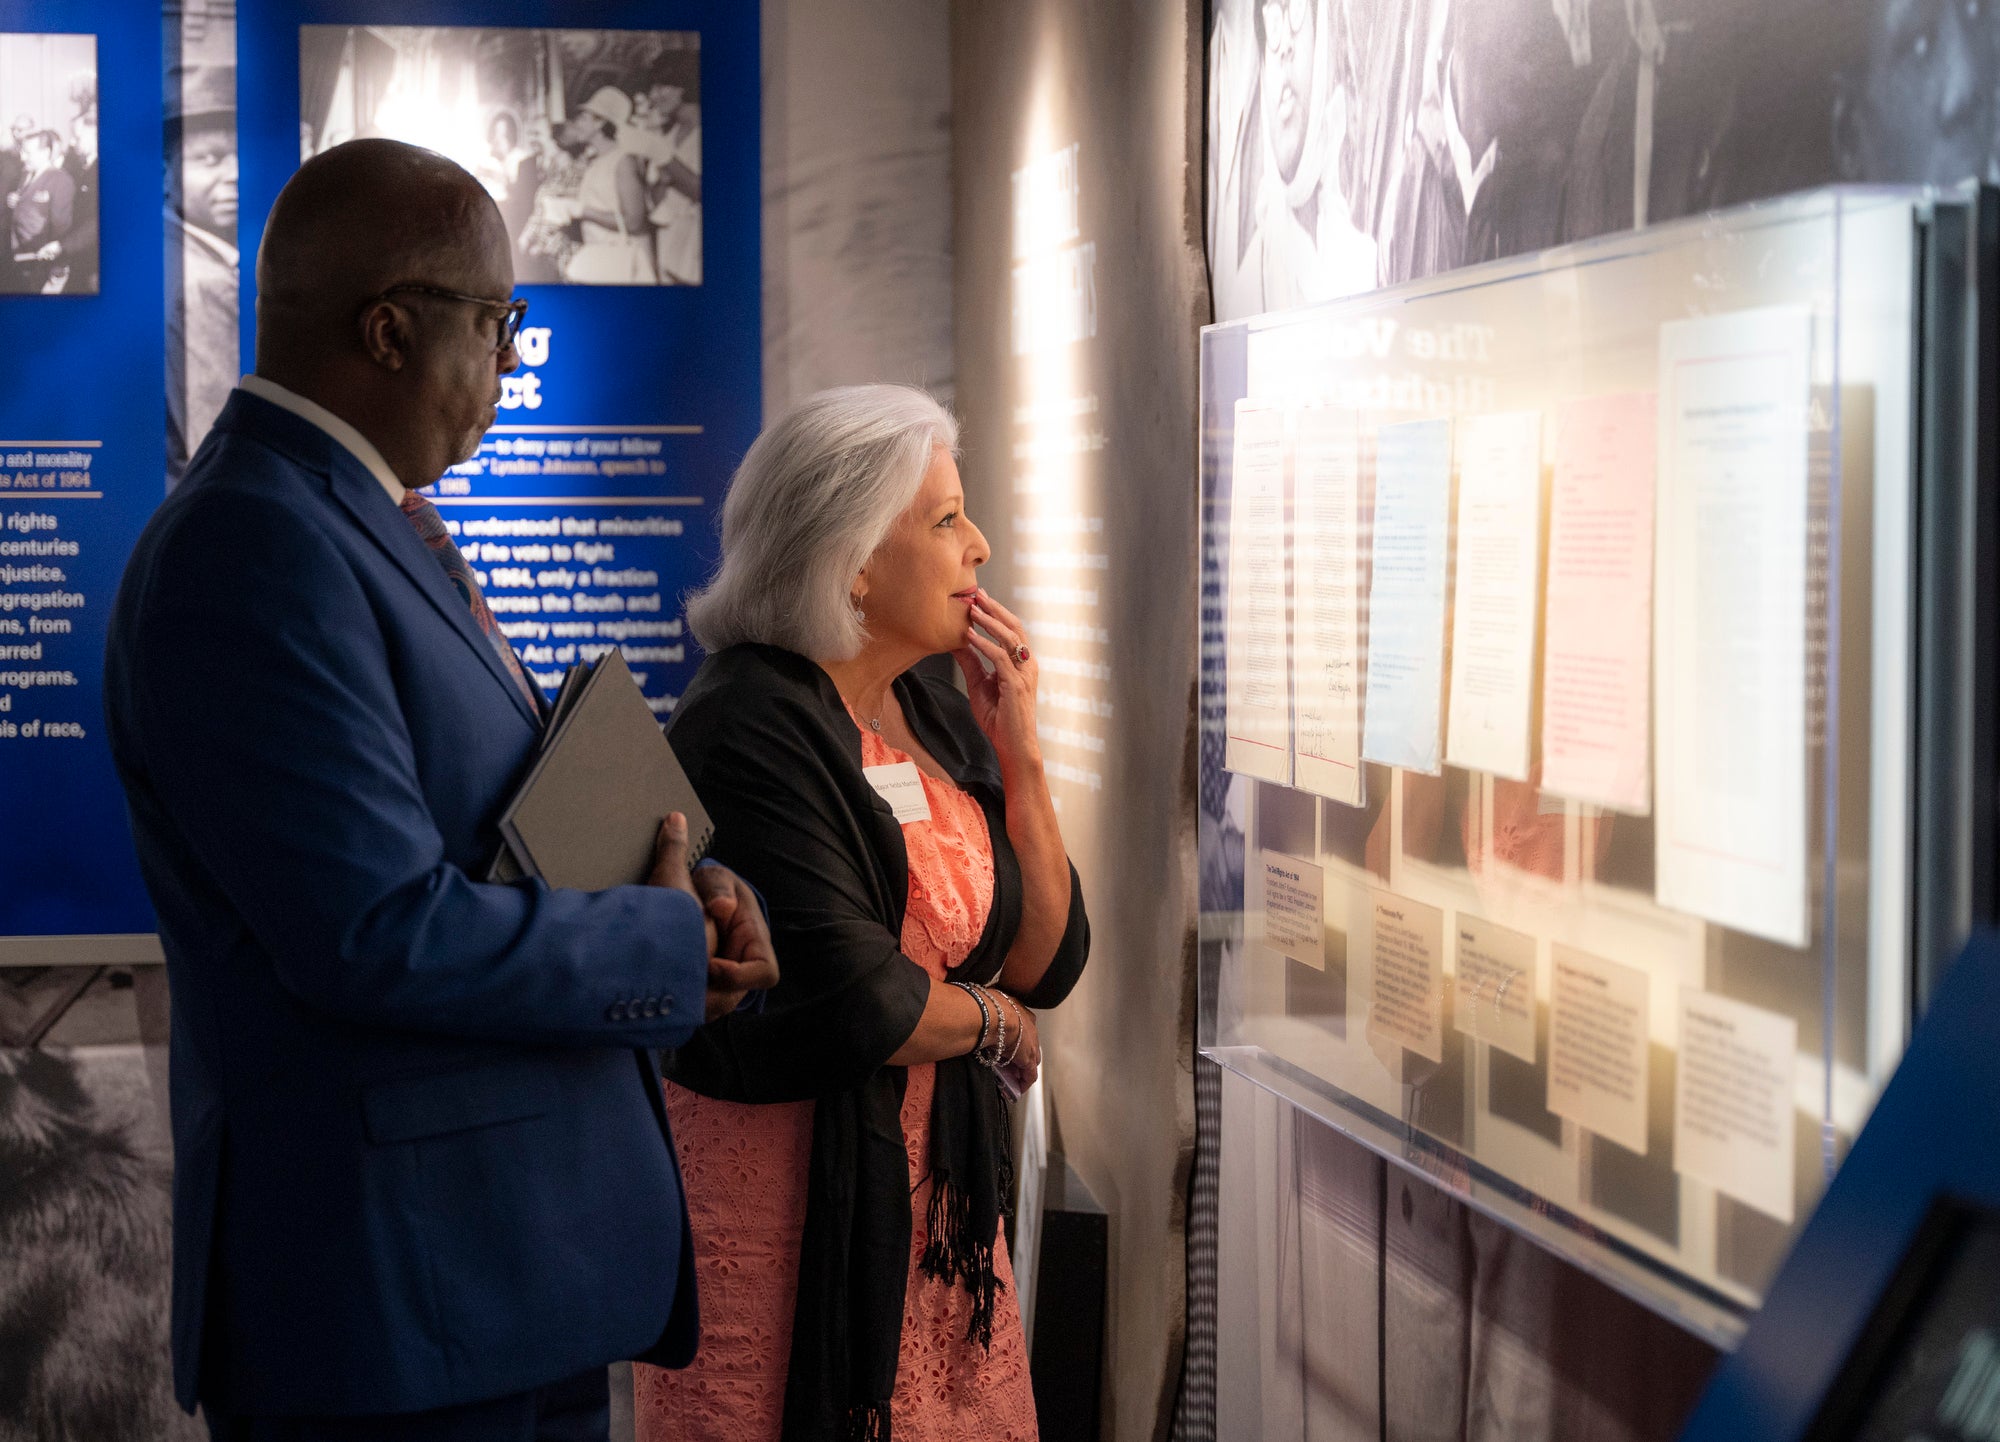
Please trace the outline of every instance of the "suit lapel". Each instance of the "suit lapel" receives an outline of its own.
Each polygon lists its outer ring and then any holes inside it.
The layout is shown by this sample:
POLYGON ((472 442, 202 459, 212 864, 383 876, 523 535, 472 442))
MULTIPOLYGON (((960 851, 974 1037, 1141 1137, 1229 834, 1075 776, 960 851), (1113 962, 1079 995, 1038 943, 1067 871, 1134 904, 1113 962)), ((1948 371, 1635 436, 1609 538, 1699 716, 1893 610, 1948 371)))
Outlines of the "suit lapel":
POLYGON ((329 483, 332 495, 376 545, 388 555, 477 656, 523 718, 539 727, 540 721, 440 565, 372 473, 344 447, 330 443, 329 483))

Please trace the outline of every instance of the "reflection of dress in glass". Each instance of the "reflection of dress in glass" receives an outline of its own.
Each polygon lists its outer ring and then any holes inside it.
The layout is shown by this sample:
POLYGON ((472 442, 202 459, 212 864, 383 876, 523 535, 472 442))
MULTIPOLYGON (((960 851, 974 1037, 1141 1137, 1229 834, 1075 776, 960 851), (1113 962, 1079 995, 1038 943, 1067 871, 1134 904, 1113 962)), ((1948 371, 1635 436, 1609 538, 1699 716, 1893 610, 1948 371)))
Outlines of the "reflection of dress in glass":
MULTIPOLYGON (((741 1104, 711 1099, 667 1082, 666 1099, 684 1179, 696 1254, 702 1328, 701 1352, 685 1371, 634 1369, 638 1442, 761 1442, 779 1437, 798 1274, 815 1103, 741 1104)), ((973 1300, 963 1286, 925 1276, 918 1262, 929 1238, 929 1136, 935 1065, 908 1066, 900 1117, 909 1167, 912 1226, 900 1349, 891 1408, 893 1437, 915 1441, 1030 1442, 1038 1435, 1024 1337, 1004 1235, 995 1243, 994 1264, 999 1283, 990 1353, 966 1339, 973 1300)), ((977 799, 948 782, 920 772, 932 819, 904 825, 910 879, 900 949, 939 982, 978 944, 993 900, 994 863, 984 815, 977 799)), ((864 766, 895 765, 911 759, 865 729, 861 735, 864 766)))

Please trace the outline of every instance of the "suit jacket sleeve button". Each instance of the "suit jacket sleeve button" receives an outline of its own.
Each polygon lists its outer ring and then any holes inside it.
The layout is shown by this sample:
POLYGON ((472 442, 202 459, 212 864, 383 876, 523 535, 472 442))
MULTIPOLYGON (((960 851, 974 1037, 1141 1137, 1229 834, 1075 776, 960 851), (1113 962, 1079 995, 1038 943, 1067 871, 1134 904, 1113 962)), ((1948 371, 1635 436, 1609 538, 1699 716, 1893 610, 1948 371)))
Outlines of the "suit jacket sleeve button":
POLYGON ((625 1007, 623 1002, 615 1002, 607 1008, 606 1015, 607 1020, 615 1022, 625 1019, 625 1007))
POLYGON ((643 1006, 643 1016, 648 1019, 656 1018, 660 1011, 658 998, 647 998, 643 1006))

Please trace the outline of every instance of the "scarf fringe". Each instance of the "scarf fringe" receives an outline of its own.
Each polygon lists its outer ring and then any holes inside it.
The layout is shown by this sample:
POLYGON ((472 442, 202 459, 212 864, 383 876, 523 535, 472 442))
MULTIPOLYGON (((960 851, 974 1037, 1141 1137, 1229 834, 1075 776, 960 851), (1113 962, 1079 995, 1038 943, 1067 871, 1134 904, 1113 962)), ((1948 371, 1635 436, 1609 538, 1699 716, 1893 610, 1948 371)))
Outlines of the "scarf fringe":
POLYGON ((990 1352, 999 1285, 995 1264, 994 1237, 974 1237, 971 1196, 940 1174, 933 1174, 932 1193, 926 1209, 928 1239, 918 1261, 923 1275, 947 1283, 961 1283, 974 1301, 966 1338, 990 1352))
POLYGON ((843 1442, 892 1442, 891 1429, 891 1407, 888 1401, 851 1406, 846 1415, 843 1442))

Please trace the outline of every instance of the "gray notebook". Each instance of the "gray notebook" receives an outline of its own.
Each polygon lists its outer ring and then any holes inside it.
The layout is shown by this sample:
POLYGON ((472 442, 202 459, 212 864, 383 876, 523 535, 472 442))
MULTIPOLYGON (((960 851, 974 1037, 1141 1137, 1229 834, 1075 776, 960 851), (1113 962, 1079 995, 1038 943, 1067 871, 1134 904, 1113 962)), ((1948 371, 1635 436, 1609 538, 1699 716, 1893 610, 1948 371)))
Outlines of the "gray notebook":
POLYGON ((683 811, 689 824, 690 864, 702 858, 712 839, 714 827, 620 653, 613 649, 587 671, 565 680, 541 755, 499 821, 505 845, 491 876, 500 882, 534 875, 551 886, 590 890, 642 882, 650 871, 659 828, 668 812, 683 811))

